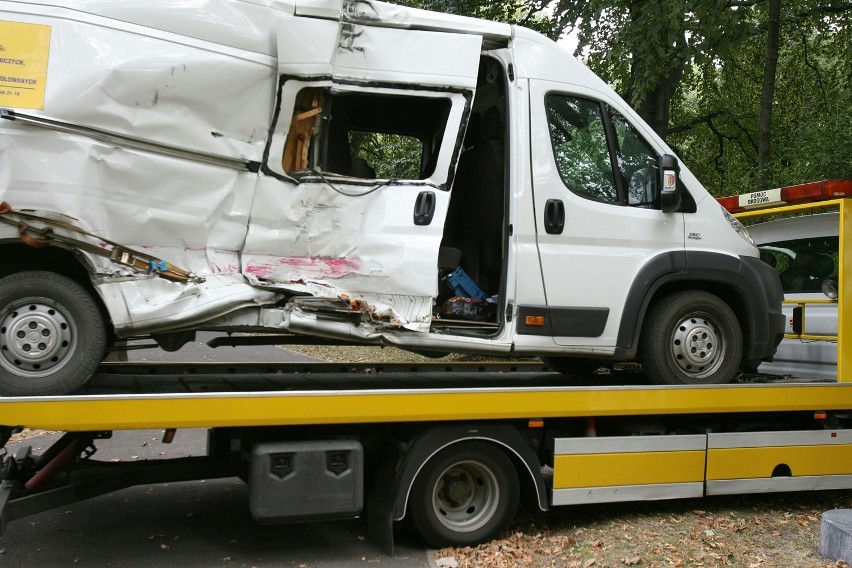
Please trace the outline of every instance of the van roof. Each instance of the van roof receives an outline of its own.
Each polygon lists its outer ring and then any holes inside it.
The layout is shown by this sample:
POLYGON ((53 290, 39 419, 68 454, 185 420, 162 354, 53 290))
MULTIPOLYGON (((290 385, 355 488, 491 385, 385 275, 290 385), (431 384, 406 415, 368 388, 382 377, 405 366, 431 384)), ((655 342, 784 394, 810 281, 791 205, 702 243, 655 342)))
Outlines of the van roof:
POLYGON ((294 14, 298 16, 323 18, 375 26, 481 35, 487 43, 506 45, 512 35, 512 25, 469 17, 448 14, 401 6, 375 0, 295 0, 294 14))
POLYGON ((385 27, 470 34, 482 36, 486 48, 505 46, 512 36, 512 25, 400 6, 373 0, 229 0, 205 3, 202 10, 197 3, 176 2, 172 0, 147 0, 143 2, 117 2, 113 0, 66 0, 58 7, 55 0, 10 0, 9 5, 42 6, 36 13, 48 12, 53 16, 74 21, 92 21, 92 15, 223 45, 273 57, 277 56, 276 21, 288 16, 336 20, 343 22, 385 27))

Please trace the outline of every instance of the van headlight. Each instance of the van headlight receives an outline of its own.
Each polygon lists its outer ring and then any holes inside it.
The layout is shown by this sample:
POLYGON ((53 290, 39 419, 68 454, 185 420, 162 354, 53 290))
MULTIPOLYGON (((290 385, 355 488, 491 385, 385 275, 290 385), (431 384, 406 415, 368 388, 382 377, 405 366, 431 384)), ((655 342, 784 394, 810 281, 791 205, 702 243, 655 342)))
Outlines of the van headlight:
POLYGON ((750 235, 747 229, 743 224, 720 205, 720 207, 725 217, 728 221, 734 230, 746 241, 753 246, 757 246, 750 235))

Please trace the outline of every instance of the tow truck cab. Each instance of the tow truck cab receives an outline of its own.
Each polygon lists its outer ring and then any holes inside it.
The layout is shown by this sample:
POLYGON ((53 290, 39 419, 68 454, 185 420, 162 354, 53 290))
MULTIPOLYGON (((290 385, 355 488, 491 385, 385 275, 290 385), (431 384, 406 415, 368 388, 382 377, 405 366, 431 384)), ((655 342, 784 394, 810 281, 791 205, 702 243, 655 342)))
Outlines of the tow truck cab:
POLYGON ((771 358, 784 330, 780 282, 741 229, 663 142, 610 87, 552 41, 521 27, 410 9, 372 1, 218 2, 199 11, 165 0, 134 6, 99 0, 55 6, 43 0, 0 1, 0 29, 5 34, 0 129, 0 222, 0 391, 4 394, 63 394, 87 382, 108 347, 122 338, 150 334, 165 347, 177 347, 197 330, 273 332, 355 343, 392 345, 424 352, 459 352, 542 356, 555 369, 572 373, 610 361, 640 361, 652 381, 667 384, 729 382, 740 368, 771 358))

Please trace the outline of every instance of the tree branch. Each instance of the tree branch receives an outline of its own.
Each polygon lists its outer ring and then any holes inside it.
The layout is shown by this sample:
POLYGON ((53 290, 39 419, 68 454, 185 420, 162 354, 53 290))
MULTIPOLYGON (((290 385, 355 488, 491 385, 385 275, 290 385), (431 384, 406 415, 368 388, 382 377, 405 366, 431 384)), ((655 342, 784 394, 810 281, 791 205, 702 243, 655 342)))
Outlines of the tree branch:
POLYGON ((710 113, 696 117, 685 123, 668 129, 668 134, 679 134, 690 130, 701 124, 705 123, 709 125, 712 124, 712 119, 724 114, 722 111, 714 111, 710 113))

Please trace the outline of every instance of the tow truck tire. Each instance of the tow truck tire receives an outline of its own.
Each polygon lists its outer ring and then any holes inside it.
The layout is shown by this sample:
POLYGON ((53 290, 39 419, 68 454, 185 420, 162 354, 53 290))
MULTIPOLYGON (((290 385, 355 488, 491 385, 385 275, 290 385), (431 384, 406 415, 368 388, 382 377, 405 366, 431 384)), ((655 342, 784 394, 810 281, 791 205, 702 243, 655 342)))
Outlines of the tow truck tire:
POLYGON ((94 373, 103 357, 106 343, 104 319, 97 305, 87 291, 78 283, 64 276, 49 271, 24 271, 0 279, 0 394, 7 396, 63 395, 72 392, 85 384, 94 373))
POLYGON ((471 441, 458 443, 439 452, 427 462, 417 476, 412 488, 410 507, 413 523, 422 538, 433 547, 473 545, 492 539, 511 525, 517 511, 519 500, 519 482, 516 471, 509 457, 495 445, 485 442, 471 441))
POLYGON ((717 296, 703 291, 684 291, 667 297, 653 305, 646 318, 640 346, 640 356, 643 367, 651 382, 658 384, 680 385, 701 384, 722 384, 731 382, 736 375, 742 358, 743 346, 742 332, 737 318, 731 308, 717 296))

